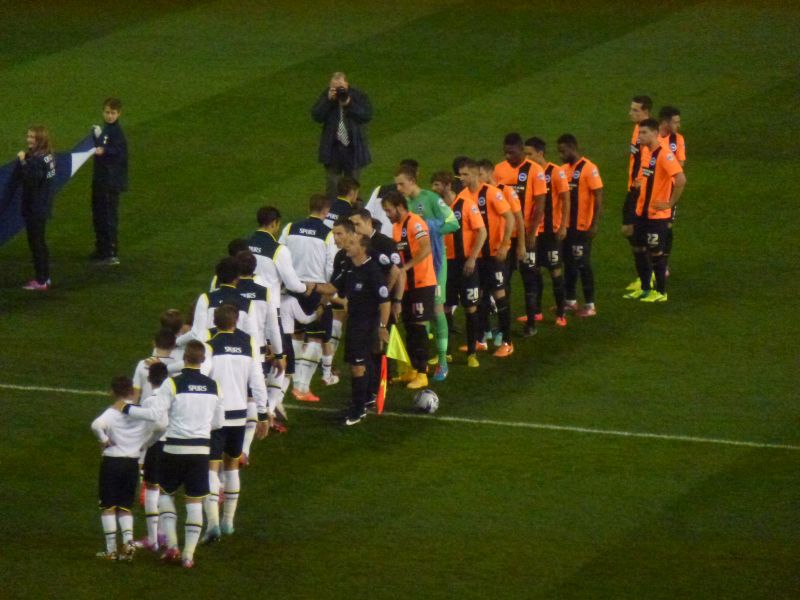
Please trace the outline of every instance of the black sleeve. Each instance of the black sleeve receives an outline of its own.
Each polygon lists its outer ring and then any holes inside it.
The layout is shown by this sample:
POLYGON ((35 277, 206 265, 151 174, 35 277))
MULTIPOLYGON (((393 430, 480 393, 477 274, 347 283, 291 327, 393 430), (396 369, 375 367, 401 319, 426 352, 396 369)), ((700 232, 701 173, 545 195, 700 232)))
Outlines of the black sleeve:
POLYGON ((328 98, 328 92, 326 89, 320 96, 312 108, 311 111, 312 118, 317 122, 324 123, 328 114, 335 104, 335 103, 328 98))
POLYGON ((371 268, 370 277, 370 285, 374 293, 377 303, 380 304, 390 301, 388 288, 386 284, 386 279, 381 269, 376 264, 372 270, 371 268))

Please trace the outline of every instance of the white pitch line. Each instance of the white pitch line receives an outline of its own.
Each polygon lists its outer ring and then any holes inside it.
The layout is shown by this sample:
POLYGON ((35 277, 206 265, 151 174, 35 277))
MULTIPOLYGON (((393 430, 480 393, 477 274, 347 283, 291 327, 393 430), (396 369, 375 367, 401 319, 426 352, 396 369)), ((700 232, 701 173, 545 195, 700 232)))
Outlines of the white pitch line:
MULTIPOLYGON (((745 441, 703 437, 603 429, 529 422, 520 422, 447 416, 443 415, 435 416, 413 413, 402 413, 387 411, 382 416, 411 419, 423 419, 443 422, 537 430, 555 431, 607 436, 709 444, 742 447, 799 451, 800 446, 796 445, 745 441)), ((5 384, 0 383, 0 389, 60 393, 91 396, 108 396, 109 392, 104 391, 5 384)), ((316 412, 341 412, 341 409, 302 405, 291 405, 294 409, 316 412)))

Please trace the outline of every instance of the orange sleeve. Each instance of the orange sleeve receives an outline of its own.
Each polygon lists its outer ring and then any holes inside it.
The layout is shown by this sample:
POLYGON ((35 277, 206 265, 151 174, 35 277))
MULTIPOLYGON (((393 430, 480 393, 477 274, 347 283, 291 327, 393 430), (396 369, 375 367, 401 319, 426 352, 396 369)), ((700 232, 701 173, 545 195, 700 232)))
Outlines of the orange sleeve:
POLYGON ((511 211, 515 213, 521 211, 521 204, 518 196, 515 189, 509 185, 508 185, 503 188, 504 196, 510 207, 511 211))
POLYGON ((685 140, 683 136, 679 135, 677 139, 677 149, 675 154, 677 159, 680 161, 685 161, 686 159, 685 140))
POLYGON ((536 165, 538 168, 535 176, 533 182, 533 196, 538 196, 547 194, 547 186, 544 172, 542 168, 538 165, 536 165))
POLYGON ((563 168, 560 167, 556 167, 551 174, 551 188, 555 190, 556 194, 561 194, 569 191, 569 181, 563 168))
POLYGON ((468 206, 465 215, 462 215, 462 222, 467 224, 467 228, 476 231, 484 227, 484 223, 477 205, 472 201, 468 206))
POLYGON ((591 164, 591 168, 587 182, 589 189, 594 190, 599 189, 603 187, 603 183, 596 165, 591 164))
POLYGON ((667 152, 664 156, 663 164, 666 171, 669 176, 673 177, 679 173, 681 173, 683 170, 678 161, 673 153, 667 152))

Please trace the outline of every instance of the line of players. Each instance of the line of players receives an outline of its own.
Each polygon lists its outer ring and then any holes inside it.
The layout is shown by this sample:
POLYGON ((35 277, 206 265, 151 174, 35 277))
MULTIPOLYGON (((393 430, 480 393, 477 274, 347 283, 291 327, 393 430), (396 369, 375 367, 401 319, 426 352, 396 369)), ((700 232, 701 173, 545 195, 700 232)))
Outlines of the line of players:
MULTIPOLYGON (((377 392, 379 359, 388 328, 402 316, 413 369, 396 378, 412 389, 428 386, 428 322, 433 322, 437 345, 435 381, 447 377, 447 343, 454 307, 459 303, 465 308, 467 365, 478 367, 477 351, 487 349, 490 312, 495 309, 499 326, 497 358, 510 356, 509 274, 519 269, 525 293, 524 335, 531 336, 542 317, 542 267, 549 271, 556 302, 556 324, 564 327, 567 310, 588 317, 596 315, 590 253, 602 210, 602 183, 596 165, 581 155, 575 137, 566 133, 557 140, 562 167, 545 159, 545 141, 509 133, 504 140, 505 161, 497 165, 461 157, 453 163, 458 178, 444 171, 432 175, 432 191, 419 188, 415 161, 402 161, 393 184, 376 188, 367 210, 355 208, 359 185, 353 179, 342 178, 334 204, 322 195, 311 196, 309 218, 281 227, 281 214, 274 206, 257 211, 258 229, 248 240, 234 240, 217 266, 210 291, 198 297, 190 327, 184 326, 177 310, 164 313, 152 356, 137 365, 133 380, 118 376, 111 385, 117 402, 91 425, 105 449, 100 478, 101 519, 107 543, 104 559, 131 559, 134 551, 132 509, 141 448, 149 446, 144 463, 145 502, 148 536, 138 545, 152 549, 166 546, 165 560, 192 567, 205 513, 207 524, 203 542, 211 543, 232 532, 240 491, 239 465, 247 464, 253 438, 266 436, 270 428, 284 429, 287 417, 282 398, 293 378, 293 393, 298 400, 318 401, 308 387, 317 365, 322 363, 324 384, 333 385, 339 380, 330 368, 345 321, 347 325, 345 360, 351 364, 351 406, 345 424, 358 424, 377 392), (177 550, 175 493, 185 487, 187 516, 184 551, 177 550), (576 287, 579 277, 586 301, 578 312, 576 287), (392 239, 376 230, 385 219, 391 225, 392 239), (117 522, 122 534, 123 547, 116 549, 117 522), (224 488, 223 517, 219 516, 219 498, 224 488), (567 248, 562 275, 561 244, 567 248)), ((679 166, 685 159, 683 139, 677 133, 681 113, 669 107, 662 110, 662 124, 638 116, 652 105, 647 97, 634 97, 630 116, 637 122, 631 146, 630 190, 624 211, 623 233, 631 236, 640 286, 625 297, 666 302, 666 267, 674 208, 685 181, 679 166), (655 272, 656 291, 649 286, 655 272)))

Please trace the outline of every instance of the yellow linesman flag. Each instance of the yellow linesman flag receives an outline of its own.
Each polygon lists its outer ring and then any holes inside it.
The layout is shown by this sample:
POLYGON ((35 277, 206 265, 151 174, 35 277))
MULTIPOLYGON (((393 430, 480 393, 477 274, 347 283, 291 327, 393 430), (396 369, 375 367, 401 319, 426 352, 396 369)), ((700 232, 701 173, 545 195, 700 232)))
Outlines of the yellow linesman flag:
POLYGON ((393 326, 390 332, 390 336, 386 351, 386 356, 406 365, 410 369, 410 359, 400 334, 397 326, 393 326))

